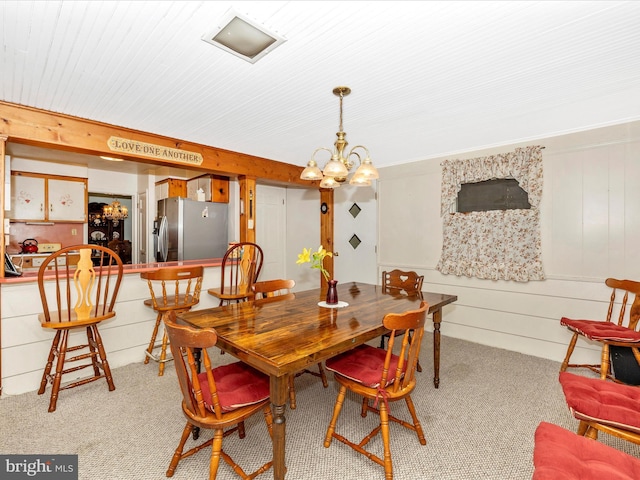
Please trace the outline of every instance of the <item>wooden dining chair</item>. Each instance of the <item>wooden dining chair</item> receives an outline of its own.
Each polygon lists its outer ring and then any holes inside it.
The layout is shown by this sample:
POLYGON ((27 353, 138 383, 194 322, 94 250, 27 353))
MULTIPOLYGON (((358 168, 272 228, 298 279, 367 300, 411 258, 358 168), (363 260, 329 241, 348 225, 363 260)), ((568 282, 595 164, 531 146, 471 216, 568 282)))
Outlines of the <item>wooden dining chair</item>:
MULTIPOLYGON (((395 268, 394 270, 382 272, 382 288, 384 293, 390 293, 408 295, 420 295, 424 279, 424 275, 419 275, 414 271, 403 271, 395 268)), ((385 348, 385 340, 389 337, 388 333, 381 336, 380 348, 385 348)), ((417 372, 422 372, 422 368, 418 359, 417 368, 417 372)), ((400 331, 398 335, 403 334, 400 331)))
POLYGON ((397 314, 393 312, 384 316, 383 325, 391 331, 386 350, 365 344, 325 361, 327 370, 334 372, 334 377, 340 386, 332 417, 323 444, 327 449, 334 437, 376 463, 384 467, 385 478, 389 480, 393 479, 393 471, 390 444, 390 435, 389 420, 395 422, 415 432, 421 445, 427 444, 410 395, 416 384, 415 371, 420 350, 428 304, 422 301, 419 309, 397 314), (368 410, 377 413, 381 422, 360 443, 354 443, 336 432, 336 424, 344 402, 347 390, 363 397, 361 417, 366 417, 368 410), (404 399, 412 419, 412 424, 390 414, 390 403, 404 399), (364 448, 378 433, 382 434, 383 458, 364 448), (394 344, 397 338, 402 339, 398 355, 393 353, 394 344), (398 336, 400 331, 412 334, 398 336))
POLYGON ((56 331, 42 377, 38 394, 44 394, 48 382, 52 384, 49 412, 55 411, 60 390, 70 389, 103 378, 107 381, 109 391, 113 391, 115 386, 98 326, 101 322, 113 318, 116 314, 114 308, 123 274, 123 265, 116 253, 106 247, 95 245, 76 245, 61 249, 47 257, 38 270, 38 284, 43 311, 39 316, 42 328, 56 331), (86 330, 86 343, 68 346, 69 332, 80 329, 86 330), (78 371, 90 367, 93 375, 78 379, 78 371), (62 386, 63 376, 72 372, 75 380, 62 386), (77 257, 79 252, 78 264, 73 265, 72 257, 77 257), (97 266, 92 259, 93 250, 97 266))
POLYGON ((561 318, 560 324, 567 327, 573 334, 560 369, 562 373, 569 368, 587 368, 599 374, 602 379, 616 379, 610 373, 610 346, 629 347, 640 366, 640 332, 637 331, 640 318, 640 282, 609 278, 604 282, 611 290, 608 309, 605 320, 593 320, 561 318), (601 343, 601 364, 582 364, 570 363, 570 359, 574 351, 577 341, 580 335, 591 341, 601 343), (629 304, 631 294, 634 300, 629 304))
MULTIPOLYGON (((251 287, 255 295, 255 302, 265 301, 276 297, 281 298, 295 296, 291 292, 295 285, 295 281, 291 280, 277 279, 257 282, 251 287)), ((317 364, 318 370, 317 372, 307 369, 305 369, 289 377, 289 405, 291 409, 296 409, 295 378, 306 373, 320 378, 325 389, 328 387, 328 381, 321 361, 317 364)))
POLYGON ((173 268, 168 267, 141 273, 141 278, 146 279, 150 293, 150 298, 144 301, 145 305, 154 309, 157 313, 156 320, 149 344, 145 352, 145 365, 151 359, 159 363, 158 375, 163 376, 165 363, 173 359, 171 357, 167 358, 167 346, 168 340, 166 331, 163 331, 161 345, 156 344, 157 335, 162 326, 162 316, 169 311, 173 311, 177 313, 186 312, 199 303, 202 285, 204 270, 203 266, 190 266, 173 268), (153 353, 156 348, 160 349, 159 355, 153 353))
POLYGON ((240 242, 232 245, 227 251, 222 259, 221 270, 221 282, 219 288, 212 288, 208 289, 208 293, 219 299, 220 306, 226 303, 243 301, 253 294, 251 287, 257 280, 261 270, 263 261, 263 252, 260 246, 251 242, 240 242))
POLYGON ((166 473, 167 478, 173 476, 179 462, 206 447, 211 447, 209 479, 215 480, 221 457, 242 479, 251 479, 272 467, 272 460, 265 463, 253 473, 247 474, 222 448, 223 438, 237 431, 241 439, 245 437, 244 421, 255 414, 263 412, 270 438, 272 434, 272 417, 269 393, 269 377, 240 361, 213 368, 207 349, 215 347, 217 340, 217 334, 213 328, 198 329, 177 324, 175 310, 164 316, 165 328, 167 332, 182 395, 182 409, 187 421, 180 440, 166 473), (184 452, 185 446, 195 428, 213 430, 213 436, 204 442, 184 452))

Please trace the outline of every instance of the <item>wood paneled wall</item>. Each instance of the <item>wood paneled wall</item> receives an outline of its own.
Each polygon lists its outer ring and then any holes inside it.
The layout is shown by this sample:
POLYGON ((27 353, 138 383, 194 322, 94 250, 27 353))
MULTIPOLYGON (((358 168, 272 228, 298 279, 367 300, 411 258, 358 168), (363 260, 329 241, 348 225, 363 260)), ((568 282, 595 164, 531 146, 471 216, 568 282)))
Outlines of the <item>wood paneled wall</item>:
MULTIPOLYGON (((559 326, 560 317, 604 318, 610 293, 603 281, 608 277, 640 279, 640 190, 637 186, 640 173, 640 122, 628 124, 528 142, 543 145, 544 185, 541 209, 543 263, 547 280, 525 283, 485 280, 441 274, 435 269, 442 247, 442 221, 439 214, 442 158, 380 169, 379 194, 379 269, 398 267, 416 270, 425 275, 424 289, 456 294, 460 300, 443 311, 442 334, 550 359, 561 362, 570 338, 568 330, 559 326)), ((599 362, 599 352, 586 342, 580 342, 576 351, 577 357, 599 362)), ((446 158, 471 158, 508 151, 526 143, 496 149, 472 152, 446 158)), ((446 339, 442 349, 446 353, 446 339)))

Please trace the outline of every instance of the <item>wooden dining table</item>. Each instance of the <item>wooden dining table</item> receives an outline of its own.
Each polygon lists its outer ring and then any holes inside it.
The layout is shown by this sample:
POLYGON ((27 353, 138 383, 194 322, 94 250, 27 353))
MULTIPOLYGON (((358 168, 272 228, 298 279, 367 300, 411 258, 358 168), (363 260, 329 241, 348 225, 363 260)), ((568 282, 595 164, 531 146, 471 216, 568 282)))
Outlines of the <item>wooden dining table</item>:
POLYGON ((288 395, 288 378, 295 373, 378 337, 389 331, 382 324, 383 317, 389 313, 398 313, 419 308, 421 300, 428 302, 434 325, 434 387, 439 386, 440 336, 440 324, 442 320, 442 307, 456 301, 458 296, 428 292, 409 294, 386 290, 382 286, 352 282, 346 282, 338 285, 338 297, 341 304, 338 308, 327 308, 318 304, 325 300, 326 290, 316 289, 290 294, 282 299, 276 297, 187 312, 177 316, 178 322, 200 328, 215 328, 218 336, 217 347, 270 376, 270 395, 274 417, 273 432, 273 479, 283 480, 286 474, 285 453, 285 408, 288 395))

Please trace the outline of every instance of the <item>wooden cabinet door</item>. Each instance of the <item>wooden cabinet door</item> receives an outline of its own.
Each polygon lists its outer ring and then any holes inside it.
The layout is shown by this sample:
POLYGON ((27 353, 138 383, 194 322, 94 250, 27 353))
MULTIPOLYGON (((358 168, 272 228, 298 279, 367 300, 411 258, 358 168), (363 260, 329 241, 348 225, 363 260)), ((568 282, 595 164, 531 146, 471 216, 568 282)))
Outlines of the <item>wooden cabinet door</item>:
POLYGON ((75 180, 48 179, 48 220, 55 221, 86 222, 87 199, 86 192, 86 182, 75 180))
POLYGON ((12 183, 11 192, 11 210, 8 217, 13 220, 27 220, 42 221, 46 219, 45 182, 45 178, 12 174, 11 179, 12 183))

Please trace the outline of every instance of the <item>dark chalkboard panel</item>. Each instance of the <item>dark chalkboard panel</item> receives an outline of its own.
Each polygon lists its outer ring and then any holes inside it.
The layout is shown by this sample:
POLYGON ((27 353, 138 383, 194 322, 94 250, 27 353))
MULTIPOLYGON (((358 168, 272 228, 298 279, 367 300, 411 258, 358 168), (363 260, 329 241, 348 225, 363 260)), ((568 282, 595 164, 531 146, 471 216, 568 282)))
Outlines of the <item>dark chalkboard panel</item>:
POLYGON ((523 190, 515 179, 496 179, 481 182, 461 184, 461 189, 458 194, 457 211, 462 212, 516 209, 531 209, 527 192, 523 190))

